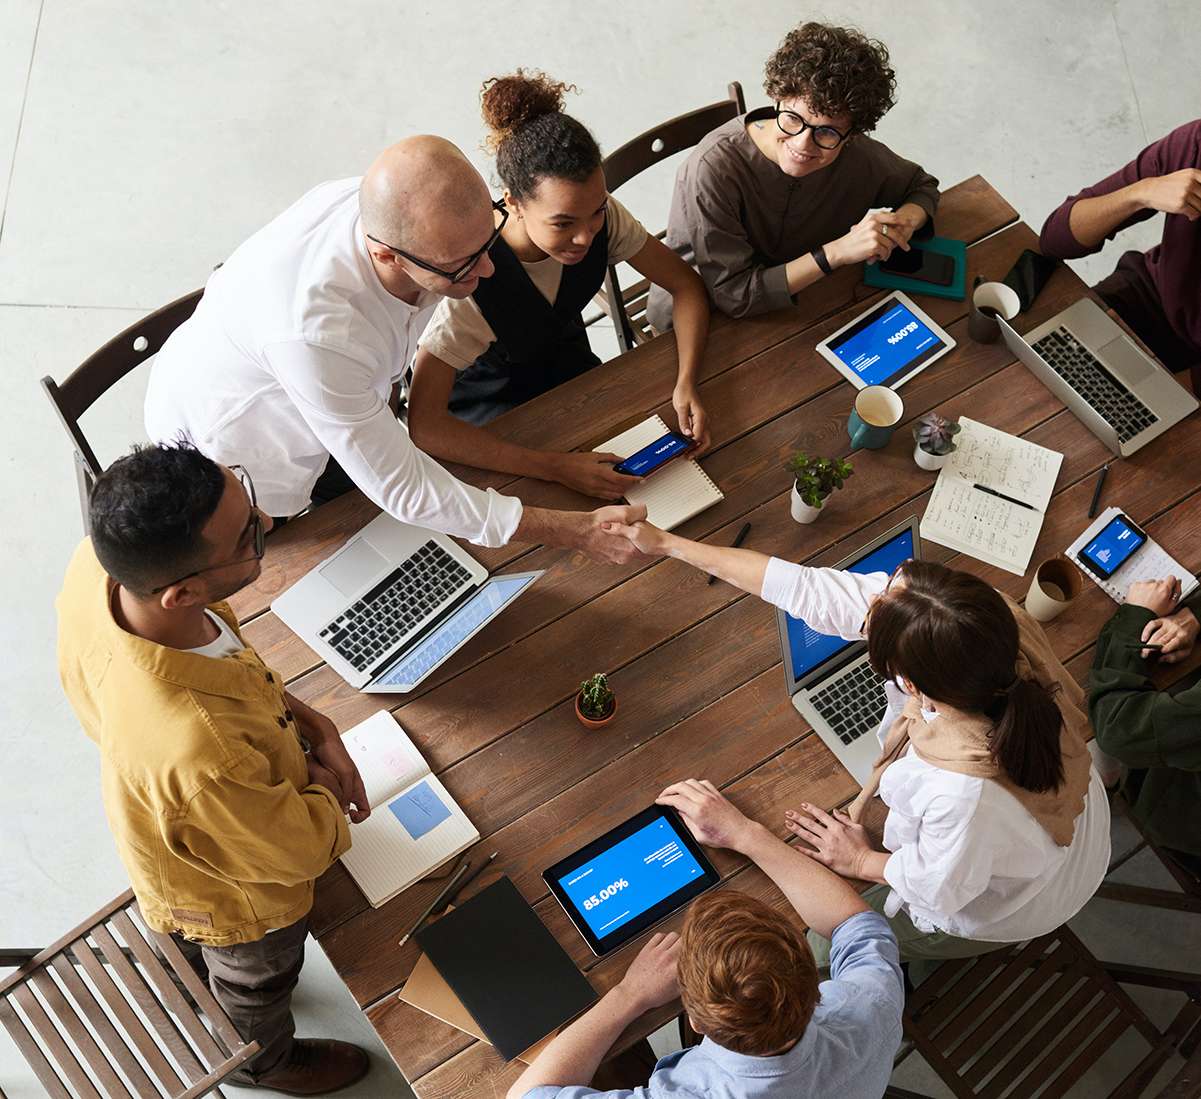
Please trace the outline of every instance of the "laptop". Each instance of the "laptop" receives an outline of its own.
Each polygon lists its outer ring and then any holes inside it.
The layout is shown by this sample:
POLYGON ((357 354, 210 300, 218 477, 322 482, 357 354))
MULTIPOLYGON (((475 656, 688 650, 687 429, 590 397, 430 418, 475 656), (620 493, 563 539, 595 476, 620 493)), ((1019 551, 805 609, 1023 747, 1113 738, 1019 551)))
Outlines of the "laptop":
POLYGON ((1001 317, 997 317, 1007 346, 1110 450, 1122 457, 1129 456, 1198 408, 1198 400, 1174 379, 1166 369, 1135 345, 1122 329, 1092 298, 1083 298, 1023 336, 1001 317))
POLYGON ((543 571, 506 574, 489 579, 487 570, 444 535, 403 523, 386 514, 377 517, 337 552, 306 574, 272 603, 272 611, 352 686, 370 693, 405 693, 413 689, 541 576, 543 571))
MULTIPOLYGON (((882 748, 875 734, 888 707, 882 678, 870 667, 866 640, 847 640, 817 632, 804 621, 778 609, 777 613, 787 686, 794 706, 860 786, 865 783, 882 748)), ((891 572, 904 561, 922 556, 917 516, 913 516, 900 525, 883 534, 838 564, 837 568, 856 573, 891 572)))

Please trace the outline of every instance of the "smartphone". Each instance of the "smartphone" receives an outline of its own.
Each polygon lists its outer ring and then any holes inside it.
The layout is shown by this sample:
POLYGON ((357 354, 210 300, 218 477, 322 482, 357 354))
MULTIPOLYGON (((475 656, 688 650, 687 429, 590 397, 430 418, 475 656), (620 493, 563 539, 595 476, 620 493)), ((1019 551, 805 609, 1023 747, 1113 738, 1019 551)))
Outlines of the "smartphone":
POLYGON ((1146 533, 1123 514, 1118 514, 1082 548, 1079 554, 1080 563, 1100 578, 1108 579, 1138 551, 1147 541, 1146 533))
POLYGON ((925 250, 918 247, 911 247, 908 252, 898 248, 894 249, 889 258, 878 263, 881 271, 941 286, 949 286, 954 279, 955 271, 954 259, 950 256, 925 250))
POLYGON ((645 477, 658 470, 675 458, 691 450, 695 445, 692 440, 677 432, 669 432, 653 443, 641 449, 613 467, 615 472, 627 475, 645 477))

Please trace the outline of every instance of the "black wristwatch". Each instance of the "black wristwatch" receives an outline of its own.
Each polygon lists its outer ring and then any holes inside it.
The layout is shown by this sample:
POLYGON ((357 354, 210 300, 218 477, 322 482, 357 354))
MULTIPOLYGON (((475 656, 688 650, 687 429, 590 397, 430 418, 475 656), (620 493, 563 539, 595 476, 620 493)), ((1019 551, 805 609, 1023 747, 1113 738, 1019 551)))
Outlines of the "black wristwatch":
POLYGON ((820 246, 811 252, 811 256, 823 274, 827 276, 831 275, 833 270, 825 252, 824 246, 820 246))

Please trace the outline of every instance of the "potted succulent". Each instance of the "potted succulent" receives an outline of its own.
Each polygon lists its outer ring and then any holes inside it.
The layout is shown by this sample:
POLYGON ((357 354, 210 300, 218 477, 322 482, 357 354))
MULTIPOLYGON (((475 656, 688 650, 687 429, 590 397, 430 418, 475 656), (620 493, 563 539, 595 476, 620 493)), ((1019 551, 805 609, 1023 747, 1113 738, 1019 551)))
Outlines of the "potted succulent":
POLYGON ((956 421, 946 419, 935 412, 929 412, 919 418, 912 429, 915 441, 914 460, 920 468, 931 471, 940 469, 946 462, 951 454, 956 448, 954 437, 961 429, 961 425, 956 421))
POLYGON ((612 689, 608 686, 607 677, 604 673, 597 673, 582 682, 575 699, 575 711, 578 719, 585 727, 593 729, 605 726, 613 719, 616 709, 616 699, 612 689))
POLYGON ((791 496, 791 512, 793 519, 799 523, 811 523, 817 519, 828 496, 834 491, 840 488, 853 471, 849 461, 835 458, 811 457, 801 450, 790 458, 786 468, 793 474, 794 481, 791 496))

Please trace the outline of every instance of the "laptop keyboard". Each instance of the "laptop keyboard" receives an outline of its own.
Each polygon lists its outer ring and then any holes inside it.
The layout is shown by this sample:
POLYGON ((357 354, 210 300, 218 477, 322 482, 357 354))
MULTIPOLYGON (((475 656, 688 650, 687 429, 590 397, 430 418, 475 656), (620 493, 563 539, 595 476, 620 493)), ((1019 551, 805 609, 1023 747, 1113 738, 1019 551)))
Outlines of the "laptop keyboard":
POLYGON ((1126 442, 1159 420, 1148 408, 1094 356, 1075 339, 1065 327, 1061 326, 1031 345, 1051 368, 1115 429, 1121 442, 1126 442))
POLYGON ((356 602, 319 632, 319 636, 358 671, 367 671, 417 626, 454 596, 470 577, 469 571, 431 539, 356 602))
POLYGON ((872 670, 869 662, 865 660, 851 667, 848 671, 809 695, 810 702, 844 744, 849 745, 865 734, 877 729, 888 707, 882 679, 872 670))

